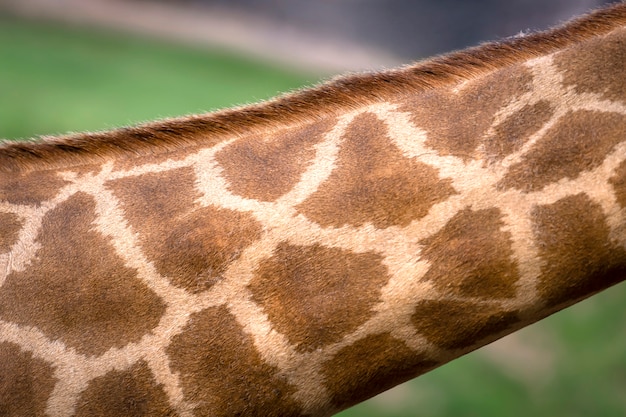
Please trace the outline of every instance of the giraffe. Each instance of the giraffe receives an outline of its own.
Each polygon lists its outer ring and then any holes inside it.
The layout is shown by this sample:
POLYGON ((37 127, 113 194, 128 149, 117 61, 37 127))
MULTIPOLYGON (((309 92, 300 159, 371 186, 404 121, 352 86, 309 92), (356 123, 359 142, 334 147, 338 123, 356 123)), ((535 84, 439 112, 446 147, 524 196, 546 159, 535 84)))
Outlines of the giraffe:
POLYGON ((626 4, 616 4, 552 30, 485 45, 389 71, 347 77, 256 105, 98 133, 77 134, 0 145, 0 412, 9 416, 327 416, 434 368, 622 281, 626 275, 626 49, 626 4))

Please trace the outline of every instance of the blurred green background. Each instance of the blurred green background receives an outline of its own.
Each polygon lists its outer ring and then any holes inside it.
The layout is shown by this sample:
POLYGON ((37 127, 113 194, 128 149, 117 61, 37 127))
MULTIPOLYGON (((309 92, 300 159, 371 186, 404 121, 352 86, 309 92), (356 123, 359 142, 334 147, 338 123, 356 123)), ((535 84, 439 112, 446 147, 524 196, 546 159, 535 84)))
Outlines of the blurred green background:
MULTIPOLYGON (((319 81, 319 75, 296 73, 220 51, 212 51, 102 32, 0 19, 0 137, 12 139, 75 131, 106 129, 153 119, 206 111, 256 101, 319 81)), ((626 416, 626 285, 622 284, 610 290, 488 347, 462 358, 367 402, 344 412, 342 416, 451 416, 536 416, 626 416)))

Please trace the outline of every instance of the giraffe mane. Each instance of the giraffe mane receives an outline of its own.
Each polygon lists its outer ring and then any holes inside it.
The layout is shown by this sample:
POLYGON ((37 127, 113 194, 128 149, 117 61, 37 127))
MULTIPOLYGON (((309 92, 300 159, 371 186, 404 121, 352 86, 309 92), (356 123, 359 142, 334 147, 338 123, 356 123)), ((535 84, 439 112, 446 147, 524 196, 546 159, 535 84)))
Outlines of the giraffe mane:
POLYGON ((337 77, 315 87, 294 92, 261 103, 204 114, 175 118, 102 132, 70 134, 58 136, 46 136, 26 141, 5 141, 0 143, 0 172, 27 171, 44 166, 50 168, 69 163, 82 164, 95 160, 102 161, 109 157, 171 151, 187 146, 206 145, 220 140, 226 136, 241 136, 313 121, 351 109, 396 97, 409 95, 468 80, 503 67, 556 51, 590 38, 608 33, 626 24, 626 3, 618 3, 607 9, 598 10, 553 29, 511 38, 440 56, 396 69, 337 77))

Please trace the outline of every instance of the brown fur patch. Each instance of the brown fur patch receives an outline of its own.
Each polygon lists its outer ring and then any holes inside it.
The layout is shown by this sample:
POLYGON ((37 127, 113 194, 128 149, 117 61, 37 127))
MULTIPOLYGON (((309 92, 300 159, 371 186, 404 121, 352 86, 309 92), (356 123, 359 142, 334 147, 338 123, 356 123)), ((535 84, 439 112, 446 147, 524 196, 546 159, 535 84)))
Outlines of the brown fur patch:
POLYGON ((516 295, 515 284, 519 278, 516 262, 512 260, 511 234, 500 230, 503 225, 500 212, 497 208, 474 211, 467 208, 458 213, 437 233, 421 242, 424 246, 422 257, 430 262, 430 267, 422 280, 431 282, 441 291, 448 294, 469 297, 482 297, 490 299, 512 298, 516 295))
POLYGON ((581 43, 580 47, 575 50, 566 50, 556 55, 554 62, 562 72, 565 86, 573 86, 576 92, 581 92, 601 94, 606 99, 624 102, 626 95, 626 78, 624 74, 626 58, 626 29, 620 29, 606 36, 593 38, 581 43))
POLYGON ((347 130, 338 155, 337 167, 326 182, 304 202, 298 206, 298 210, 309 218, 323 226, 334 226, 339 227, 346 224, 357 226, 370 222, 377 228, 383 228, 395 225, 406 226, 413 220, 425 216, 433 205, 455 193, 449 179, 440 180, 435 168, 415 160, 404 157, 401 152, 389 138, 386 125, 374 115, 369 113, 357 116, 347 130))
POLYGON ((615 171, 614 175, 608 180, 613 186, 616 196, 618 202, 622 208, 626 208, 626 161, 623 161, 615 171))
POLYGON ((519 151, 529 138, 545 124, 553 114, 553 110, 549 102, 543 100, 531 105, 527 105, 518 111, 512 114, 504 121, 495 127, 495 135, 484 139, 485 153, 485 157, 489 160, 500 160, 514 152, 519 151))
POLYGON ((0 416, 44 416, 47 401, 55 385, 55 380, 52 368, 42 360, 34 358, 31 353, 21 351, 18 346, 5 342, 0 342, 0 416))
POLYGON ((395 70, 340 78, 315 88, 280 97, 266 103, 211 114, 168 120, 131 128, 125 128, 103 133, 70 135, 58 138, 46 138, 37 142, 5 143, 0 147, 0 171, 29 170, 43 167, 83 163, 87 160, 109 159, 113 156, 150 154, 200 146, 211 146, 226 137, 261 134, 282 125, 304 124, 343 113, 356 107, 383 101, 397 101, 436 88, 444 88, 466 80, 481 77, 496 69, 514 65, 535 57, 574 47, 585 40, 601 36, 626 24, 626 5, 618 4, 573 21, 560 28, 489 44, 440 57, 395 70))
POLYGON ((378 300, 381 288, 389 278, 386 268, 381 264, 382 256, 372 253, 351 253, 345 250, 317 245, 303 247, 282 243, 276 248, 272 257, 261 263, 250 285, 254 300, 263 307, 274 327, 286 336, 299 351, 313 350, 338 341, 369 319, 372 314, 371 309, 378 300))
POLYGON ((221 279, 221 275, 232 261, 238 258, 242 250, 259 237, 261 229, 260 225, 248 214, 215 207, 200 207, 195 201, 200 197, 194 186, 195 176, 192 168, 181 168, 161 173, 152 173, 113 181, 107 184, 121 200, 125 216, 132 228, 139 233, 139 237, 144 253, 154 264, 158 271, 176 285, 193 292, 205 291, 221 279))
POLYGON ((261 359, 251 338, 245 333, 225 307, 216 307, 207 309, 193 315, 189 323, 182 333, 174 337, 167 351, 173 371, 179 372, 186 401, 197 406, 195 415, 208 416, 264 416, 273 417, 302 415, 300 410, 291 397, 296 390, 277 374, 278 370, 268 365, 261 359))
POLYGON ((457 93, 453 92, 451 88, 428 91, 418 95, 411 99, 399 110, 411 112, 413 124, 427 131, 427 138, 426 145, 434 149, 441 155, 452 155, 466 159, 478 157, 476 150, 487 130, 492 124, 497 111, 517 97, 530 90, 532 78, 529 70, 520 66, 500 70, 481 78, 470 81, 457 93))
POLYGON ((473 346, 483 345, 485 341, 494 339, 505 330, 511 327, 519 321, 516 312, 506 311, 489 304, 482 305, 468 302, 447 300, 425 300, 418 303, 412 316, 412 322, 419 334, 423 336, 430 342, 441 348, 450 350, 457 349, 466 349, 473 346))
POLYGON ((341 410, 367 399, 396 385, 424 373, 437 366, 437 362, 429 359, 411 350, 401 341, 395 339, 387 334, 380 334, 367 336, 344 348, 329 360, 323 364, 322 373, 325 378, 325 385, 330 393, 334 406, 341 410))
POLYGON ((144 362, 139 362, 126 371, 111 371, 103 376, 96 378, 90 382, 88 387, 82 393, 76 408, 76 417, 113 417, 174 416, 175 414, 168 404, 166 396, 161 385, 155 382, 150 370, 144 362))
POLYGON ((97 175, 101 172, 103 167, 102 164, 87 164, 85 165, 77 165, 69 167, 67 170, 60 170, 56 171, 57 174, 61 172, 68 173, 74 173, 77 177, 97 175))
MULTIPOLYGON (((114 160, 113 170, 130 170, 144 165, 161 164, 170 161, 174 162, 183 160, 187 157, 194 153, 196 153, 205 148, 206 147, 199 145, 189 144, 179 149, 163 149, 163 150, 156 148, 151 152, 136 154, 124 154, 114 160)), ((209 145, 217 144, 225 138, 216 138, 215 143, 210 143, 206 145, 209 145)))
POLYGON ((601 165, 604 159, 613 149, 615 145, 623 141, 626 130, 626 117, 618 114, 589 111, 577 111, 566 114, 544 135, 528 153, 524 155, 522 161, 513 165, 498 185, 503 187, 519 189, 525 191, 536 191, 563 178, 576 179, 580 173, 594 169, 601 165))
POLYGON ((229 183, 229 189, 236 194, 253 199, 265 201, 272 201, 291 190, 299 181, 300 177, 315 154, 314 145, 318 143, 324 139, 324 134, 332 127, 332 123, 325 121, 298 128, 287 129, 274 135, 255 137, 248 137, 236 142, 216 155, 216 159, 224 171, 224 176, 229 183))
POLYGON ((606 223, 601 207, 582 194, 564 198, 551 205, 539 206, 533 211, 535 234, 540 255, 544 262, 538 288, 540 296, 551 306, 566 306, 619 282, 626 276, 626 252, 621 246, 611 243, 609 236, 609 228, 606 223))
POLYGON ((19 232, 24 222, 16 214, 10 213, 0 213, 0 253, 4 253, 10 250, 11 246, 16 242, 18 238, 19 232))
POLYGON ((57 176, 57 172, 49 171, 38 171, 22 174, 10 175, 6 174, 0 175, 0 201, 7 202, 13 204, 38 205, 43 201, 49 200, 54 197, 66 182, 57 176))
POLYGON ((165 307, 158 297, 136 278, 136 272, 125 267, 107 241, 98 233, 93 230, 95 204, 90 196, 78 193, 47 214, 43 220, 42 230, 37 240, 42 246, 35 259, 25 272, 10 273, 0 291, 0 318, 20 324, 37 327, 52 339, 60 339, 81 353, 92 355, 100 354, 112 347, 121 347, 130 342, 135 342, 157 325, 165 307))

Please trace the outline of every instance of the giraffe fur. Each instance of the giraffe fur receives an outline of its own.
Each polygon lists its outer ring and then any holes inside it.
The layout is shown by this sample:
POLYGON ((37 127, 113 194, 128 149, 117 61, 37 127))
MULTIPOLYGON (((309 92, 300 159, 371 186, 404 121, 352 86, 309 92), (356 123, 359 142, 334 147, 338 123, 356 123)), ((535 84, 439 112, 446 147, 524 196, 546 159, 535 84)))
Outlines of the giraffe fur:
POLYGON ((0 384, 0 414, 64 417, 117 415, 188 416, 327 416, 434 368, 624 280, 626 276, 626 46, 626 4, 616 4, 552 30, 485 45, 389 71, 349 76, 257 105, 96 133, 82 133, 0 145, 0 365, 5 383, 0 384))

